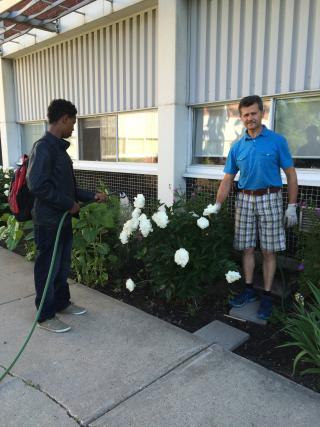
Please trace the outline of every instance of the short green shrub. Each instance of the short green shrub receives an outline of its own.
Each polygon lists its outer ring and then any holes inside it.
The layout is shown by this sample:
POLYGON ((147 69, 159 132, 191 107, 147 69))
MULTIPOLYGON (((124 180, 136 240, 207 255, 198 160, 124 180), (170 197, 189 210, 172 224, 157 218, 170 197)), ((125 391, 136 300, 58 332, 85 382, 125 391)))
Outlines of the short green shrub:
MULTIPOLYGON (((13 171, 12 169, 8 170, 3 169, 1 165, 0 167, 0 218, 5 213, 9 212, 8 198, 8 194, 10 186, 11 181, 13 176, 13 171)), ((5 221, 5 219, 0 219, 0 223, 5 221)))
POLYGON ((32 221, 28 221, 24 223, 18 222, 14 216, 6 213, 1 216, 1 221, 6 224, 0 227, 0 240, 4 240, 8 249, 13 251, 18 245, 22 240, 29 241, 33 239, 33 228, 32 221), (30 232, 27 234, 28 230, 30 232))
POLYGON ((73 233, 72 268, 76 275, 78 281, 89 286, 104 285, 108 279, 108 271, 119 261, 114 251, 112 242, 116 242, 117 228, 117 222, 119 214, 119 203, 115 197, 110 197, 107 203, 93 203, 81 208, 78 218, 73 218, 73 233))
POLYGON ((129 221, 124 227, 121 238, 126 244, 126 233, 130 235, 129 240, 129 247, 133 242, 139 241, 138 251, 133 255, 143 262, 145 271, 150 282, 150 286, 154 293, 171 301, 190 302, 194 299, 204 297, 208 291, 219 279, 223 279, 226 271, 238 269, 232 258, 232 249, 233 229, 230 217, 224 209, 217 215, 205 218, 201 217, 206 204, 199 196, 190 202, 180 197, 171 207, 163 206, 153 215, 151 221, 140 212, 140 217, 129 221), (193 211, 189 210, 192 205, 193 211))
POLYGON ((280 347, 297 347, 300 351, 294 360, 293 369, 295 372, 298 362, 304 362, 313 366, 302 371, 302 374, 320 374, 320 289, 309 282, 308 284, 312 297, 312 301, 309 303, 305 303, 301 298, 299 303, 296 305, 294 315, 286 317, 284 330, 290 337, 293 340, 280 347))

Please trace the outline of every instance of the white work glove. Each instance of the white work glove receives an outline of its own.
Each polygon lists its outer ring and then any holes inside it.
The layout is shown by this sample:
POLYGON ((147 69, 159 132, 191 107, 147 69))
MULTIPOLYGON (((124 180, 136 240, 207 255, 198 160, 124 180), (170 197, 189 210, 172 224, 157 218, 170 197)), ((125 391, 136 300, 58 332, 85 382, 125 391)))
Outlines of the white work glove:
POLYGON ((285 212, 285 221, 288 227, 291 227, 297 224, 298 222, 296 208, 296 204, 288 204, 288 206, 285 212))
POLYGON ((220 211, 221 207, 221 203, 217 202, 214 205, 210 204, 205 208, 203 212, 203 216, 208 216, 212 214, 216 214, 220 211))

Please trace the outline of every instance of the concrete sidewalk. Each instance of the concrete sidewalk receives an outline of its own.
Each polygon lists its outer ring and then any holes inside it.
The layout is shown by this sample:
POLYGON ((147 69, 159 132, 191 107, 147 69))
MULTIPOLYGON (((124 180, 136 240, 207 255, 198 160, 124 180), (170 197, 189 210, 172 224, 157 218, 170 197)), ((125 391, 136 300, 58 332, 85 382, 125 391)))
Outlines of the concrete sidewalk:
MULTIPOLYGON (((88 308, 88 314, 81 316, 62 316, 64 320, 72 326, 72 330, 65 334, 53 334, 37 328, 28 346, 13 370, 14 376, 8 376, 0 385, 0 425, 17 427, 70 426, 81 425, 95 427, 135 426, 139 427, 256 426, 275 427, 282 426, 309 427, 319 425, 320 411, 320 395, 294 383, 234 354, 134 308, 81 285, 71 285, 72 300, 88 308)), ((0 248, 0 367, 8 366, 23 342, 31 326, 34 314, 33 278, 32 265, 19 256, 0 248)))

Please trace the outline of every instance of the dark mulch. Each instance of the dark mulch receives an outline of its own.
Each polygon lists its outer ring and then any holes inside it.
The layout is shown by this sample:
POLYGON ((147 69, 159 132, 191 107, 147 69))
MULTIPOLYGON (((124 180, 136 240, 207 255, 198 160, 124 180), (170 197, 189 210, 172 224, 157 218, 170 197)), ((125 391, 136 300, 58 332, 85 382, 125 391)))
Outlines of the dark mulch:
POLYGON ((278 348, 289 339, 282 330, 282 326, 279 322, 269 323, 265 326, 261 326, 250 322, 244 322, 236 320, 226 316, 230 308, 227 303, 229 291, 228 287, 224 283, 219 286, 216 286, 208 296, 196 307, 187 307, 175 304, 168 304, 164 300, 155 297, 148 291, 147 287, 138 287, 131 293, 124 289, 112 289, 108 286, 97 289, 101 292, 126 303, 136 307, 150 314, 188 331, 192 333, 209 323, 215 320, 219 320, 244 331, 250 335, 250 339, 243 345, 236 350, 235 353, 267 368, 315 391, 320 392, 320 377, 315 375, 308 375, 302 376, 297 372, 294 376, 292 371, 293 361, 298 351, 296 348, 278 348))

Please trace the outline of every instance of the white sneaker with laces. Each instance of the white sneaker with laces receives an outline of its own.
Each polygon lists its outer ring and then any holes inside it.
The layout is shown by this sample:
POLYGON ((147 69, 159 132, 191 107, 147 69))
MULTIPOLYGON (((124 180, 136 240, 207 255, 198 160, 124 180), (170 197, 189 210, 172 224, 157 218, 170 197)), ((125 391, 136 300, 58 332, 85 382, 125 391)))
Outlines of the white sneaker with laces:
POLYGON ((60 333, 68 332, 71 328, 71 327, 63 322, 58 318, 55 315, 52 319, 48 319, 42 322, 38 322, 37 326, 40 328, 47 330, 51 332, 60 333))
POLYGON ((81 315, 86 313, 87 311, 85 308, 78 306, 72 303, 69 306, 59 312, 59 313, 64 314, 81 315))

